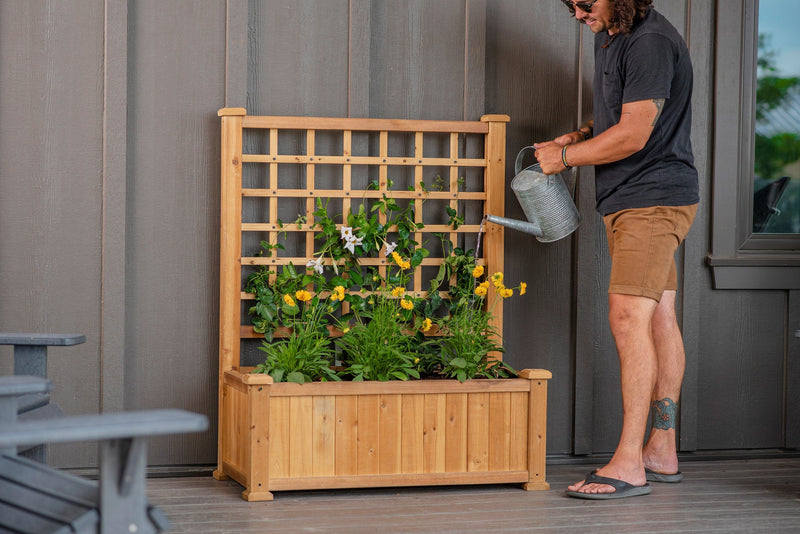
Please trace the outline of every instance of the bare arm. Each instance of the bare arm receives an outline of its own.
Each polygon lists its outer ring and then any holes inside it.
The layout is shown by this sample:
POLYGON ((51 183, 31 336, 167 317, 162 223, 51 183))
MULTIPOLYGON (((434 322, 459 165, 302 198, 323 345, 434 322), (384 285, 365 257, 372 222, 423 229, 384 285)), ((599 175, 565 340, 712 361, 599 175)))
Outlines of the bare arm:
POLYGON ((584 142, 578 142, 583 137, 575 132, 564 135, 549 142, 536 144, 536 156, 546 174, 551 174, 559 172, 565 169, 562 158, 562 147, 569 146, 566 152, 567 163, 571 166, 593 165, 609 163, 621 160, 641 150, 646 144, 663 109, 664 99, 638 101, 624 104, 619 122, 601 134, 584 142))

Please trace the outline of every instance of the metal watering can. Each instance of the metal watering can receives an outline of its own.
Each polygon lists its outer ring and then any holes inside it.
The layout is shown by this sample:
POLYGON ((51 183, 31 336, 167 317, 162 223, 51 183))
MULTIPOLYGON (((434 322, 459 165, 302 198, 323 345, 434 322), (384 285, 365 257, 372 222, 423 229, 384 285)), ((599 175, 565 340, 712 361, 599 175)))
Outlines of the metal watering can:
POLYGON ((552 175, 544 175, 538 163, 521 170, 524 153, 528 150, 536 150, 530 145, 520 150, 515 160, 515 177, 510 184, 529 222, 486 214, 485 220, 534 235, 541 242, 552 242, 564 238, 576 230, 580 223, 580 215, 570 194, 560 174, 552 175))

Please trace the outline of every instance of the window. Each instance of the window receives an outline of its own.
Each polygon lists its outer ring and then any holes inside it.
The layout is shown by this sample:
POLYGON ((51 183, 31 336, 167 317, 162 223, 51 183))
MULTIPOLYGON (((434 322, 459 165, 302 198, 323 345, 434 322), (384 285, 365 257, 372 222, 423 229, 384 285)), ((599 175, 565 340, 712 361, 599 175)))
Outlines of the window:
POLYGON ((800 289, 800 60, 800 46, 792 41, 792 17, 786 17, 785 0, 728 0, 717 3, 717 26, 715 52, 712 227, 711 253, 707 261, 713 270, 715 287, 719 289, 800 289))
POLYGON ((800 49, 796 37, 796 24, 786 16, 786 3, 782 0, 760 0, 758 10, 754 162, 753 213, 752 233, 800 234, 800 49))

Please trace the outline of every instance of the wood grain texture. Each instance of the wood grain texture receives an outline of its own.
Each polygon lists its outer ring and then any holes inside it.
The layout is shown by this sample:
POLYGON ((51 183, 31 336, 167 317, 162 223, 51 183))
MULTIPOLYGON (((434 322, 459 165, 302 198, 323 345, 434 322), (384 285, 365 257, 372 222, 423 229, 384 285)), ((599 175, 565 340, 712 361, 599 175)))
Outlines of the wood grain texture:
POLYGON ((172 524, 171 533, 216 534, 223 528, 243 533, 296 532, 299 526, 306 531, 340 534, 364 534, 378 532, 435 532, 445 534, 530 531, 563 532, 576 529, 588 532, 610 531, 679 533, 708 531, 794 533, 800 520, 800 510, 796 500, 800 492, 800 461, 795 460, 701 461, 684 462, 681 467, 685 477, 681 484, 659 484, 650 496, 597 506, 564 497, 563 490, 600 465, 548 465, 548 477, 552 484, 552 491, 526 492, 512 485, 352 490, 324 490, 277 493, 273 502, 260 506, 242 501, 239 496, 240 486, 232 481, 222 482, 206 477, 158 478, 148 480, 148 495, 151 502, 162 509, 172 524))

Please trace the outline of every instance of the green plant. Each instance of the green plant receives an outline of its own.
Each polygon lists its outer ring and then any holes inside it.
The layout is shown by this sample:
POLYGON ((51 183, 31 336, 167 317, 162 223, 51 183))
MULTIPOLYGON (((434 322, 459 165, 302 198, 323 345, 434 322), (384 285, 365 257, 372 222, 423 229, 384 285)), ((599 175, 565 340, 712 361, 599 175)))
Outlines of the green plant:
MULTIPOLYGON (((299 382, 345 378, 355 380, 417 380, 421 375, 453 377, 463 381, 469 378, 514 376, 514 370, 492 357, 503 350, 486 298, 490 281, 477 282, 483 275, 483 267, 477 265, 473 251, 455 247, 445 235, 439 235, 442 245, 442 264, 425 297, 405 293, 411 280, 410 272, 420 266, 429 252, 414 239, 424 225, 416 221, 414 201, 402 205, 383 194, 379 200, 363 201, 349 213, 340 217, 331 217, 327 203, 317 198, 313 220, 317 250, 301 272, 290 263, 279 272, 262 267, 247 278, 245 289, 254 295, 255 302, 250 311, 255 331, 266 335, 262 350, 268 355, 255 371, 268 373, 277 381, 299 382), (327 327, 339 326, 343 336, 335 342, 345 369, 338 376, 329 368, 335 356, 327 327), (379 265, 361 266, 361 258, 387 258, 379 265)), ((499 298, 509 297, 517 289, 524 294, 525 283, 509 290, 502 283, 502 274, 496 273, 492 278, 499 298)), ((455 229, 465 221, 454 208, 447 206, 448 225, 455 229)), ((268 256, 281 245, 262 243, 262 253, 268 256)), ((306 224, 305 218, 299 216, 295 224, 306 224)))
MULTIPOLYGON (((283 295, 284 313, 296 318, 291 323, 291 331, 289 337, 278 341, 264 341, 259 349, 267 354, 265 362, 256 366, 254 372, 269 374, 276 383, 283 381, 301 383, 323 380, 340 380, 331 367, 334 353, 332 349, 330 337, 322 319, 329 307, 327 303, 305 290, 297 290, 293 298, 289 293, 283 295), (302 312, 295 298, 301 302, 303 307, 302 312)), ((330 299, 338 299, 344 288, 331 295, 330 299)))
MULTIPOLYGON (((370 311, 355 315, 355 324, 343 326, 343 336, 335 342, 343 351, 343 357, 347 365, 345 372, 351 376, 354 381, 371 380, 383 381, 392 380, 405 380, 421 377, 416 367, 420 360, 414 350, 412 338, 404 331, 401 313, 395 301, 382 293, 373 295, 374 303, 370 311)), ((406 297, 401 297, 400 302, 410 302, 406 297)))
MULTIPOLYGON (((504 352, 499 333, 492 323, 492 309, 500 299, 511 297, 516 289, 521 295, 527 291, 527 284, 521 283, 512 289, 505 286, 503 273, 497 272, 481 282, 477 281, 485 276, 483 265, 478 265, 472 251, 455 248, 443 263, 436 279, 431 282, 432 288, 441 283, 440 277, 455 279, 455 283, 450 285, 450 306, 448 315, 438 320, 437 325, 442 337, 426 341, 426 346, 435 345, 439 350, 426 351, 426 367, 438 366, 443 376, 461 381, 476 378, 495 378, 516 376, 516 372, 508 365, 494 357, 493 353, 504 352), (490 306, 486 302, 492 285, 497 295, 490 306)), ((445 240, 445 247, 452 246, 445 240)))
POLYGON ((328 283, 320 274, 313 272, 298 272, 292 263, 288 263, 279 274, 266 268, 262 268, 249 276, 246 281, 245 291, 255 294, 255 304, 249 309, 255 332, 264 334, 267 341, 272 341, 276 328, 281 326, 288 327, 293 326, 296 315, 301 311, 296 305, 288 305, 284 295, 293 295, 307 287, 312 286, 323 288, 327 287, 328 283))

